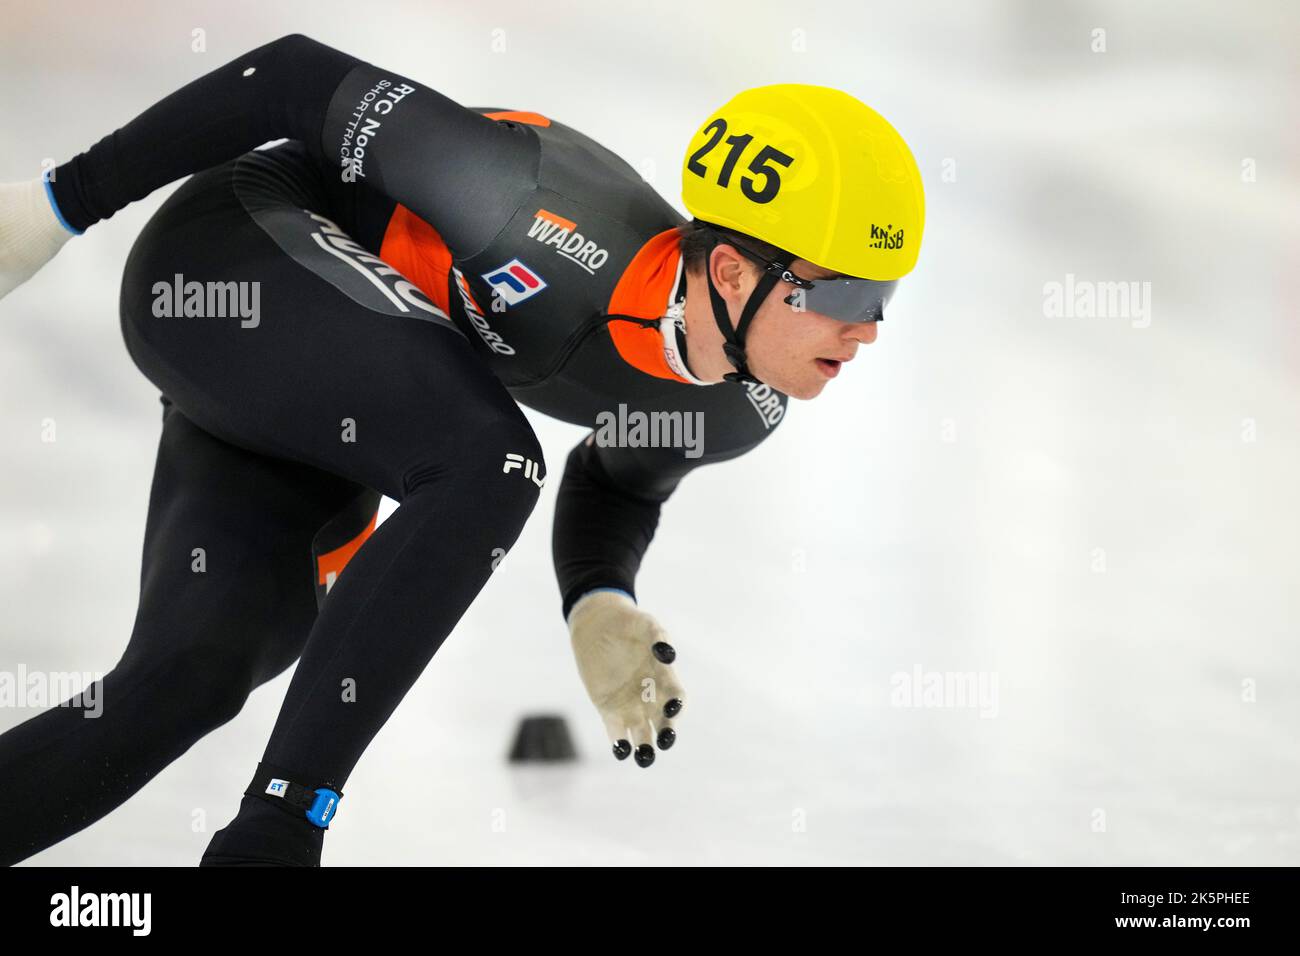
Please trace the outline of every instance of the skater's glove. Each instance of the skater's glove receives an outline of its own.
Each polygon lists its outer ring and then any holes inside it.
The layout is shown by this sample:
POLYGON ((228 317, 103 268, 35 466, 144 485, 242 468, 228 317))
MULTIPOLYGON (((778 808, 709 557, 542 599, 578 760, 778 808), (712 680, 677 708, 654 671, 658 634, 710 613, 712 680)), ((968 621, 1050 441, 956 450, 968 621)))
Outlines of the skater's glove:
POLYGON ((44 179, 39 177, 28 182, 0 184, 0 299, 29 278, 54 256, 73 233, 61 223, 47 195, 44 179))
POLYGON ((671 666, 677 655, 661 626, 651 615, 639 609, 628 594, 614 589, 588 592, 573 605, 568 620, 578 670, 589 695, 603 719, 616 758, 622 760, 634 752, 637 765, 648 768, 655 760, 654 741, 662 751, 670 748, 677 739, 672 720, 682 708, 686 697, 671 666))

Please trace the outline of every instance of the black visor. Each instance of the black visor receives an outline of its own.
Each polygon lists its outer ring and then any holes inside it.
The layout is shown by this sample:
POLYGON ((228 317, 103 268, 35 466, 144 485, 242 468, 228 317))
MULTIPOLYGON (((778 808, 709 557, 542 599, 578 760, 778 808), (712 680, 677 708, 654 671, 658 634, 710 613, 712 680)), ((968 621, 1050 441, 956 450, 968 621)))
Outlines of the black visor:
POLYGON ((884 316, 884 309, 894 292, 896 280, 885 281, 853 278, 815 279, 811 284, 798 286, 783 300, 796 311, 814 312, 840 321, 860 323, 881 321, 884 316))
POLYGON ((878 280, 849 277, 811 280, 800 277, 791 272, 788 263, 794 260, 794 255, 787 255, 785 262, 770 259, 736 240, 735 236, 720 230, 715 230, 720 238, 763 266, 764 270, 782 281, 794 284, 796 288, 783 300, 796 311, 814 312, 840 321, 858 323, 874 322, 883 320, 885 306, 893 295, 898 280, 878 280))

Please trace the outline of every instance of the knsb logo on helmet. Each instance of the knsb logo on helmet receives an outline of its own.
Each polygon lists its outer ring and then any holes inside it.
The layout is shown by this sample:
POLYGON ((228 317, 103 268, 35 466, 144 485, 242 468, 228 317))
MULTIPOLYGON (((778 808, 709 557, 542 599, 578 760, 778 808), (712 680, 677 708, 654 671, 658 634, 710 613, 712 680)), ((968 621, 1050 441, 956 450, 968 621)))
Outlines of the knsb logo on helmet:
POLYGON ((892 249, 902 249, 904 238, 904 230, 900 228, 892 233, 892 224, 882 227, 872 224, 870 234, 871 248, 892 249))

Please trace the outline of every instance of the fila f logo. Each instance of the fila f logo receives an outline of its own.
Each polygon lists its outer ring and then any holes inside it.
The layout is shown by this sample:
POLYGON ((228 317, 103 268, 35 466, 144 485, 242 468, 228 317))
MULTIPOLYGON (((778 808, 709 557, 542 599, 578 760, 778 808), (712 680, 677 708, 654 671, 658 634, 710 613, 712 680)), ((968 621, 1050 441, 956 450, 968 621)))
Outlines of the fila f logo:
POLYGON ((518 259, 514 258, 502 266, 482 274, 482 278, 492 287, 494 295, 500 296, 510 307, 521 303, 546 288, 547 284, 541 277, 518 259))

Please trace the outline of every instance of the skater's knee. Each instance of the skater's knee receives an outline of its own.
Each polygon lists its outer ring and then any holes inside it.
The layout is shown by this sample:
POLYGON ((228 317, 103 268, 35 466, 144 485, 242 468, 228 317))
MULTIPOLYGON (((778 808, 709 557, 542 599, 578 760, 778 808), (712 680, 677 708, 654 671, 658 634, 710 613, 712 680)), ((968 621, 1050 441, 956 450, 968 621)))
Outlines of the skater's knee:
POLYGON ((517 420, 501 422, 486 432, 476 444, 470 478, 484 506, 498 508, 516 516, 520 525, 530 515, 538 500, 545 481, 546 465, 542 448, 526 419, 521 414, 517 420))
POLYGON ((195 733, 202 733, 228 722, 238 714, 257 683, 253 661, 227 644, 190 642, 183 646, 159 649, 148 655, 127 655, 113 672, 114 683, 133 696, 148 696, 159 718, 178 728, 189 728, 195 733))
POLYGON ((464 439, 455 450, 452 461, 436 461, 408 476, 407 491, 415 491, 423 484, 446 480, 459 485, 461 494, 483 508, 504 509, 524 520, 536 504, 547 473, 542 447, 526 418, 516 408, 493 416, 480 418, 472 424, 467 424, 463 432, 464 439))
POLYGON ((505 428, 493 435, 483 463, 486 470, 504 477, 520 477, 527 480, 532 492, 530 501, 535 504, 537 493, 545 482, 546 468, 543 449, 531 427, 522 417, 520 423, 510 428, 505 428))

